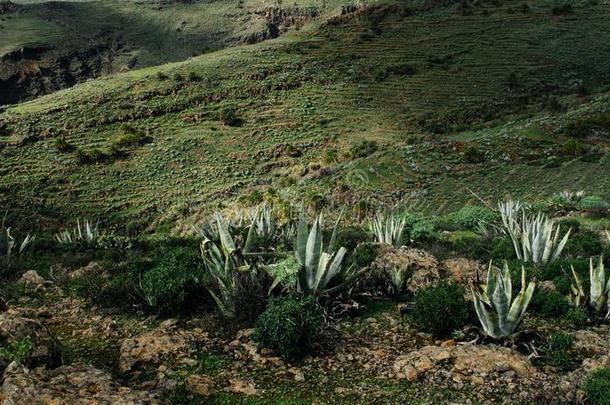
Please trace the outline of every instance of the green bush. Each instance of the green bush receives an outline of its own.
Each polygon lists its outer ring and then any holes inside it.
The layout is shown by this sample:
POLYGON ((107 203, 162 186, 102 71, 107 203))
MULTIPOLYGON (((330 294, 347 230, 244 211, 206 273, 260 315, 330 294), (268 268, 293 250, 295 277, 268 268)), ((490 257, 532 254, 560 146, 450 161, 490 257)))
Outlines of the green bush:
POLYGON ((598 233, 588 229, 582 228, 578 231, 572 233, 565 247, 564 253, 577 258, 587 258, 602 254, 604 249, 604 246, 598 233))
POLYGON ((338 233, 336 241, 336 246, 341 246, 345 247, 349 251, 354 251, 358 245, 369 240, 369 234, 360 227, 351 226, 353 227, 342 228, 338 233))
POLYGON ((444 281, 435 286, 429 287, 421 290, 416 294, 410 316, 414 323, 423 330, 432 334, 437 337, 449 337, 454 330, 459 329, 473 321, 474 317, 474 312, 472 304, 467 302, 464 297, 466 293, 464 288, 456 284, 444 281))
POLYGON ((464 159, 467 163, 474 164, 483 163, 486 159, 485 153, 477 146, 473 145, 469 145, 464 151, 464 159))
POLYGON ((263 346, 269 348, 286 359, 295 359, 310 351, 316 337, 320 332, 323 320, 323 312, 313 297, 304 297, 292 295, 269 299, 267 308, 260 317, 257 323, 254 338, 263 346))
POLYGON ((473 205, 466 205, 453 214, 453 220, 459 225, 467 229, 476 229, 480 225, 488 225, 498 220, 498 214, 494 211, 486 207, 473 205))
POLYGON ((490 256, 492 260, 497 261, 510 260, 516 258, 516 254, 514 248, 513 242, 509 236, 506 237, 495 239, 491 242, 490 251, 490 256))
POLYGON ((548 354, 548 363, 562 370, 570 370, 575 364, 576 360, 571 352, 574 342, 574 337, 568 333, 562 332, 558 332, 550 336, 546 346, 546 351, 548 354))
POLYGON ((584 383, 583 388, 591 405, 610 405, 610 368, 600 368, 590 373, 584 383))
POLYGON ((354 264, 359 268, 363 268, 368 266, 373 263, 376 258, 378 254, 378 246, 374 244, 370 243, 365 243, 357 246, 353 253, 352 258, 354 264))
POLYGON ((61 152, 70 152, 75 149, 73 145, 72 145, 67 141, 66 141, 64 137, 59 137, 54 140, 53 144, 55 149, 61 152))
POLYGON ((587 313, 581 308, 571 308, 565 316, 564 319, 573 327, 578 329, 583 327, 587 324, 588 318, 587 313))
POLYGON ((33 351, 33 343, 30 337, 28 335, 27 337, 20 339, 14 341, 8 345, 0 348, 0 357, 10 362, 14 361, 18 363, 23 365, 33 351))
POLYGON ((225 125, 230 126, 240 126, 243 122, 237 115, 235 108, 231 107, 225 107, 220 110, 219 117, 220 121, 225 125))
POLYGON ((201 281, 202 275, 201 260, 196 249, 188 247, 179 247, 166 250, 155 266, 143 275, 140 284, 140 292, 146 303, 152 309, 159 312, 175 312, 184 309, 183 304, 191 293, 201 290, 201 281))
POLYGON ((433 221, 427 218, 425 218, 417 214, 410 213, 406 215, 405 228, 403 238, 404 241, 413 240, 413 241, 424 240, 434 240, 438 238, 438 235, 433 221))
POLYGON ((351 147, 350 152, 350 156, 353 158, 361 158, 366 157, 374 153, 378 150, 378 145, 376 141, 363 140, 359 143, 351 147))
POLYGON ((534 294, 530 303, 530 309, 544 317, 551 318, 558 318, 567 314, 571 308, 570 304, 567 300, 564 295, 556 291, 545 289, 538 289, 535 294, 534 294))
POLYGON ((589 211, 597 213, 607 213, 609 206, 608 202, 604 199, 598 196, 585 196, 580 202, 578 207, 582 210, 589 211))

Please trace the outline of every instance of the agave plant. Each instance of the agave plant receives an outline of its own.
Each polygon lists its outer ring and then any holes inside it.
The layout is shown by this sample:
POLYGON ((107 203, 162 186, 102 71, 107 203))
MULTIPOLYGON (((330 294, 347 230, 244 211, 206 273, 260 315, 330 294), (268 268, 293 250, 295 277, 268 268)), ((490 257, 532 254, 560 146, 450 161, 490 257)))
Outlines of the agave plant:
POLYGON ((229 229, 229 221, 220 214, 216 214, 216 221, 215 228, 218 232, 219 243, 207 238, 203 240, 200 247, 202 259, 209 279, 208 290, 216 303, 220 311, 225 317, 232 318, 236 316, 235 299, 238 286, 237 281, 238 272, 247 272, 252 269, 244 257, 250 250, 254 232, 254 226, 251 226, 246 240, 243 247, 238 248, 232 235, 229 229))
POLYGON ((379 213, 367 223, 369 232, 373 235, 377 242, 388 244, 398 247, 403 246, 403 234, 407 223, 405 215, 397 216, 390 213, 383 214, 379 213))
POLYGON ((558 258, 563 250, 571 232, 570 228, 560 240, 560 225, 555 226, 554 221, 545 216, 540 212, 535 216, 530 216, 514 208, 501 207, 501 212, 504 229, 510 236, 518 259, 527 262, 541 263, 542 264, 554 261, 558 258), (516 215, 520 212, 522 213, 519 221, 516 215))
POLYGON ((598 314, 607 303, 607 312, 604 319, 610 318, 610 278, 606 279, 606 275, 603 257, 600 256, 598 263, 594 266, 593 258, 590 258, 590 267, 589 271, 590 287, 588 297, 584 290, 582 279, 572 266, 571 270, 573 277, 570 300, 575 306, 587 305, 598 314))
POLYGON ((0 254, 8 257, 12 256, 15 248, 17 248, 16 252, 20 255, 24 253, 36 237, 29 234, 28 233, 24 239, 19 244, 11 234, 11 228, 9 227, 0 232, 0 254))
POLYGON ((358 275, 353 267, 346 268, 342 266, 347 250, 342 246, 335 254, 334 249, 339 218, 335 224, 326 252, 323 246, 321 216, 318 216, 311 229, 309 229, 306 214, 302 210, 298 227, 295 254, 300 266, 297 276, 297 289, 301 292, 314 295, 331 293, 349 284, 358 275), (329 284, 334 278, 342 278, 342 282, 331 288, 329 284))
POLYGON ((77 220, 77 224, 71 231, 66 229, 54 235, 54 239, 61 244, 68 244, 81 243, 92 246, 96 244, 100 236, 99 225, 99 221, 93 225, 93 222, 85 219, 82 224, 78 218, 77 220))
POLYGON ((517 200, 511 199, 503 202, 499 202, 499 209, 503 225, 506 229, 510 226, 513 219, 523 212, 525 208, 525 204, 517 200))
POLYGON ((479 289, 472 289, 473 296, 476 313, 485 333, 489 336, 497 339, 509 336, 513 334, 525 315, 526 311, 535 289, 535 281, 526 282, 525 268, 522 268, 521 279, 521 290, 516 298, 512 300, 512 282, 508 265, 505 261, 503 270, 493 267, 490 262, 486 285, 479 289))

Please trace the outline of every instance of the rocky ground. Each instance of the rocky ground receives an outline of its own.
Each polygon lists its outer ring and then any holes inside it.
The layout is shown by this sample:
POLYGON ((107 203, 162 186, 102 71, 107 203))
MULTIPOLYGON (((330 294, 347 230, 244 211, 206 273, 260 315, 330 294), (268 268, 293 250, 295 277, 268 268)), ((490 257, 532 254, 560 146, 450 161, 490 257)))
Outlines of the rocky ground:
MULTIPOLYGON (((583 403, 582 379, 592 369, 609 364, 610 336, 607 324, 573 332, 576 348, 584 359, 573 371, 561 372, 549 366, 541 366, 536 360, 536 352, 479 341, 436 340, 410 326, 401 313, 404 305, 389 301, 370 302, 357 317, 346 317, 325 330, 322 343, 312 355, 295 364, 289 364, 252 340, 253 328, 221 333, 221 321, 207 318, 162 319, 122 315, 93 307, 31 271, 24 274, 20 282, 24 295, 16 302, 10 303, 0 315, 0 339, 5 345, 28 336, 32 341, 32 351, 23 364, 0 362, 3 372, 0 395, 5 404, 93 403, 131 404, 176 403, 347 403, 357 401, 380 403, 583 403)), ((479 264, 465 260, 453 260, 449 265, 459 278, 479 264)), ((79 272, 104 271, 91 264, 79 272)))

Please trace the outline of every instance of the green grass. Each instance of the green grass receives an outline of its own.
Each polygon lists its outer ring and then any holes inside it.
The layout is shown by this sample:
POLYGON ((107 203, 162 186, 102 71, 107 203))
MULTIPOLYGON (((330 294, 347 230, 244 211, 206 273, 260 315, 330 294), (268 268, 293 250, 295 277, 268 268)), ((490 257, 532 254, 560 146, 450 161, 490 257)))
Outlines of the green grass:
POLYGON ((596 159, 576 159, 561 153, 559 129, 568 122, 592 111, 608 111, 608 78, 610 74, 610 43, 597 40, 610 30, 610 6, 603 4, 578 8, 568 19, 551 15, 552 1, 537 3, 529 13, 509 13, 507 5, 486 8, 489 14, 460 15, 453 8, 408 14, 402 6, 376 6, 354 18, 344 17, 331 24, 315 24, 272 41, 220 50, 178 63, 142 69, 93 81, 13 107, 1 116, 14 133, 2 138, 7 145, 0 150, 0 202, 9 208, 9 218, 15 223, 56 225, 78 215, 123 225, 135 219, 159 223, 192 223, 197 213, 221 207, 253 190, 277 189, 287 201, 300 201, 305 194, 320 194, 328 202, 351 205, 359 199, 369 199, 373 206, 401 203, 418 210, 441 212, 459 208, 466 202, 478 202, 468 189, 491 202, 508 195, 538 199, 566 188, 581 189, 608 197, 610 179, 598 176, 609 169, 607 138, 598 140, 596 159), (73 154, 58 153, 51 144, 60 135, 81 150, 107 149, 122 123, 148 133, 153 141, 130 149, 125 157, 102 164, 78 165, 73 154), (352 146, 364 140, 375 140, 380 147, 371 156, 354 159, 345 156, 352 146), (482 164, 465 164, 462 144, 476 143, 487 158, 482 164), (218 119, 220 109, 234 107, 244 124, 228 128, 218 119), (559 114, 545 111, 541 100, 554 92, 569 111, 559 114), (315 168, 330 147, 338 150, 338 160, 325 172, 315 168), (586 99, 577 96, 572 83, 581 80, 593 95, 586 99), (517 90, 509 91, 506 78, 513 72, 519 77, 517 90), (301 152, 296 155, 281 152, 289 145, 301 152), (402 74, 402 65, 412 66, 414 73, 402 74), (379 81, 379 68, 390 73, 379 81), (191 71, 202 79, 188 81, 191 71), (440 125, 449 133, 433 133, 440 125), (168 78, 161 81, 158 72, 164 72, 168 78), (288 177, 300 181, 289 186, 288 177), (185 79, 175 81, 176 71, 185 79))

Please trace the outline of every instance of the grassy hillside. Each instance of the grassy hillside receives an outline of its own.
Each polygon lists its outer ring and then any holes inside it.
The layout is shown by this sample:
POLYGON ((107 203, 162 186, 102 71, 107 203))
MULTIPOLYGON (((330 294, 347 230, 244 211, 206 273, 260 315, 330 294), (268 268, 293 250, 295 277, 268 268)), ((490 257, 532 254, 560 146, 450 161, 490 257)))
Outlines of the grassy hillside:
POLYGON ((12 223, 58 224, 76 216, 87 216, 123 226, 154 224, 161 230, 168 220, 189 223, 195 214, 238 199, 247 206, 266 196, 318 206, 336 204, 357 207, 402 204, 426 212, 450 210, 478 197, 492 201, 508 194, 533 199, 567 188, 584 190, 608 196, 610 166, 608 150, 610 50, 610 5, 581 3, 570 12, 554 9, 554 1, 540 1, 525 10, 519 1, 461 9, 457 6, 425 10, 416 4, 386 3, 362 8, 271 41, 221 50, 182 62, 99 79, 11 108, 0 115, 2 132, 0 151, 0 204, 7 207, 12 223))
POLYGON ((3 15, 0 25, 0 92, 0 104, 10 103, 48 93, 100 75, 182 60, 231 45, 255 42, 279 35, 286 30, 297 28, 307 21, 327 12, 335 12, 344 1, 299 0, 286 6, 267 0, 217 1, 176 1, 158 0, 136 1, 98 1, 57 2, 39 1, 17 1, 17 11, 3 15), (15 88, 21 91, 14 95, 15 88), (25 56, 20 52, 26 48, 25 56))

